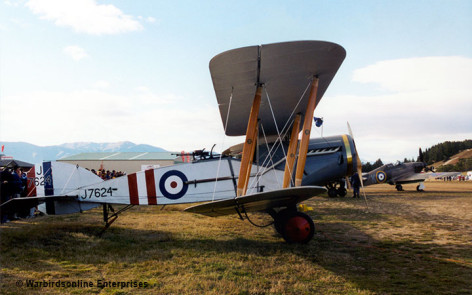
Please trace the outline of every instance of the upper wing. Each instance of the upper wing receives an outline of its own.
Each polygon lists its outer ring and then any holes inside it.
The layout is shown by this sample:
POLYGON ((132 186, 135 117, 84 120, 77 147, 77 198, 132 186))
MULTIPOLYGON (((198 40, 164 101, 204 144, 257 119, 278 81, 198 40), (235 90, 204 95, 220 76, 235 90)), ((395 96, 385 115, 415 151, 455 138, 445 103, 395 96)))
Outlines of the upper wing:
POLYGON ((326 192, 326 189, 322 187, 310 186, 305 186, 303 187, 298 187, 290 188, 267 192, 253 194, 226 200, 217 201, 194 206, 185 209, 186 212, 192 212, 214 217, 217 216, 227 215, 245 211, 261 211, 266 209, 294 205, 302 201, 310 198, 321 193, 326 192))
POLYGON ((223 124, 225 125, 228 109, 230 108, 226 134, 232 136, 244 135, 246 131, 248 118, 258 83, 263 83, 270 98, 271 109, 263 98, 258 118, 263 126, 266 135, 272 135, 277 134, 277 128, 281 131, 292 114, 304 113, 308 102, 309 91, 303 94, 310 82, 313 76, 317 75, 319 79, 317 102, 319 102, 344 59, 346 54, 344 48, 337 44, 323 41, 296 41, 238 48, 224 52, 214 57, 210 62, 210 70, 223 124), (277 122, 277 127, 272 116, 272 109, 277 122), (301 103, 297 104, 303 95, 301 103), (230 107, 230 97, 232 98, 230 107))

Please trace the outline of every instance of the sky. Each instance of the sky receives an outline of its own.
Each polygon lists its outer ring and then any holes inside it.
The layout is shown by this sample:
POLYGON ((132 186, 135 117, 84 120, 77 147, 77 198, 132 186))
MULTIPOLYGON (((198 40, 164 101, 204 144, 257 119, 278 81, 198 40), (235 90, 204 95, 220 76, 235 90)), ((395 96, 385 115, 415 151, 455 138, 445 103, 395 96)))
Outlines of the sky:
POLYGON ((346 48, 347 56, 315 111, 315 116, 324 118, 323 127, 312 129, 311 138, 348 133, 346 121, 350 123, 361 159, 372 162, 380 158, 384 163, 417 157, 419 146, 424 149, 441 142, 472 139, 472 1, 443 0, 347 1, 159 1, 137 0, 132 1, 62 0, 1 0, 0 7, 0 142, 21 141, 43 146, 75 142, 108 142, 131 141, 137 144, 149 144, 173 151, 208 149, 215 143, 217 152, 245 140, 240 137, 225 137, 208 68, 209 59, 221 52, 239 47, 297 40, 322 40, 336 43, 346 48))

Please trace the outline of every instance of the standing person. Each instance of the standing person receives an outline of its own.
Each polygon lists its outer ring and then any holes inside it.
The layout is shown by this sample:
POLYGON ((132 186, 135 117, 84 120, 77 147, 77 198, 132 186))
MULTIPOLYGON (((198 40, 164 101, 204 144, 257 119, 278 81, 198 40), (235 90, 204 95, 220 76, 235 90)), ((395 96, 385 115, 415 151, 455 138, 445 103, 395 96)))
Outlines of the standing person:
POLYGON ((21 196, 22 197, 26 197, 27 187, 27 175, 22 168, 21 170, 20 168, 20 174, 19 174, 21 182, 22 189, 21 196))
POLYGON ((12 186, 13 198, 18 198, 20 197, 22 192, 23 192, 23 186, 21 178, 21 170, 17 165, 14 169, 14 170, 12 173, 12 186))
POLYGON ((353 188, 353 198, 360 198, 359 190, 360 188, 360 181, 358 173, 356 172, 351 178, 351 184, 353 188))
MULTIPOLYGON (((7 202, 7 201, 11 199, 13 193, 12 190, 12 174, 11 170, 6 168, 6 169, 0 171, 0 189, 1 203, 7 202)), ((9 215, 2 212, 1 213, 1 223, 5 223, 10 221, 9 219, 9 215)))
POLYGON ((11 199, 12 192, 11 187, 11 183, 12 179, 11 172, 7 169, 2 169, 0 172, 0 189, 1 203, 3 203, 11 199))

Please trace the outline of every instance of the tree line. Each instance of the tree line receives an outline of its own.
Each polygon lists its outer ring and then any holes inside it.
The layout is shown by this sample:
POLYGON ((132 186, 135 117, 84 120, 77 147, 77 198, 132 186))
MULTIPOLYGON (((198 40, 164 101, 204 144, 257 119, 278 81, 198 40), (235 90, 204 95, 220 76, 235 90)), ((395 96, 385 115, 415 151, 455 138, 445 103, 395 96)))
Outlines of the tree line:
POLYGON ((447 141, 433 146, 423 151, 423 157, 425 162, 430 165, 436 162, 449 160, 450 157, 464 150, 472 148, 472 140, 465 140, 463 141, 447 141))
POLYGON ((364 163, 362 165, 362 172, 369 172, 384 165, 381 159, 379 157, 372 165, 370 162, 364 163))
MULTIPOLYGON (((423 161, 429 165, 441 161, 447 161, 452 156, 464 150, 472 148, 472 140, 465 140, 463 141, 448 141, 441 143, 435 145, 430 148, 425 149, 423 152, 423 161)), ((436 171, 441 172, 447 172, 454 171, 459 172, 472 171, 472 158, 468 158, 466 159, 460 159, 457 164, 453 165, 444 165, 437 167, 436 171)), ((374 163, 367 162, 362 164, 362 172, 369 172, 383 165, 382 159, 377 159, 374 163)), ((404 158, 403 162, 406 163, 411 162, 420 161, 419 157, 416 159, 410 159, 404 158)))

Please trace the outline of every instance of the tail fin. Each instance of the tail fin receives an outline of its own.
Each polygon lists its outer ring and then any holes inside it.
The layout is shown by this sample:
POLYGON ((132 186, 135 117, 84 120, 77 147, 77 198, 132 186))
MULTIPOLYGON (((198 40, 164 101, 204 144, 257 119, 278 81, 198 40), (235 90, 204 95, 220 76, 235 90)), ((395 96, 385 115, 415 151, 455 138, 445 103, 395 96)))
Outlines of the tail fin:
POLYGON ((27 176, 28 180, 27 185, 27 197, 38 196, 60 195, 77 189, 81 187, 102 182, 103 180, 93 173, 79 166, 60 162, 43 162, 43 164, 36 165, 28 172, 27 176))

